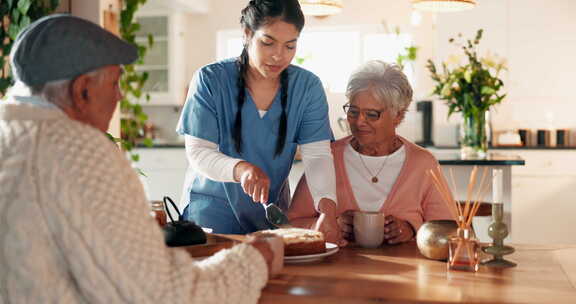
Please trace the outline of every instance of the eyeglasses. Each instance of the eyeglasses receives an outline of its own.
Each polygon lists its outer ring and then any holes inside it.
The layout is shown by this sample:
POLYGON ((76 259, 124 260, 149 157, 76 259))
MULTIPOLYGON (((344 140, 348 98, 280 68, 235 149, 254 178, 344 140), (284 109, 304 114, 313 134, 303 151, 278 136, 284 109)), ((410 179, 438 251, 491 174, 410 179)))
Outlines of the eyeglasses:
POLYGON ((346 116, 350 118, 356 119, 361 115, 359 114, 364 113, 364 117, 369 121, 374 122, 380 119, 382 111, 372 110, 360 110, 356 107, 349 104, 347 104, 343 106, 343 108, 344 112, 348 115, 346 116))

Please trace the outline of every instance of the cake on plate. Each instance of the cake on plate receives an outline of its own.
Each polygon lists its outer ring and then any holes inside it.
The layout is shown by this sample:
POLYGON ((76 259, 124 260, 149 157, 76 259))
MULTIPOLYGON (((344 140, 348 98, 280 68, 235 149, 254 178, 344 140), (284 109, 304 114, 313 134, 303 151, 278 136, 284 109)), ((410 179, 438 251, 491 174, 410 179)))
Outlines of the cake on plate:
POLYGON ((326 248, 324 236, 322 232, 300 228, 282 228, 278 229, 261 231, 257 233, 278 235, 283 238, 285 249, 285 256, 294 256, 318 254, 326 252, 326 248))

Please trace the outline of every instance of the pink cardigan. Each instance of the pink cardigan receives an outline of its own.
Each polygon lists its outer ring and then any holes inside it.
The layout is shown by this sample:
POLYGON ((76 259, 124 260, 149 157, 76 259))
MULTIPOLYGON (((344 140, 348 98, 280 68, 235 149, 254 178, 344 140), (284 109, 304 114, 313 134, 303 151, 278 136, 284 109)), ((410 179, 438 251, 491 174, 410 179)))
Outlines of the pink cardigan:
MULTIPOLYGON (((425 221, 441 219, 453 219, 448 209, 427 173, 428 169, 434 169, 436 174, 440 173, 441 182, 447 183, 439 170, 439 164, 433 155, 428 151, 401 137, 400 138, 404 144, 406 155, 405 161, 397 179, 380 210, 380 212, 408 221, 416 232, 425 221)), ((360 210, 354 196, 344 163, 344 151, 352 137, 350 136, 331 143, 336 173, 337 200, 338 206, 337 211, 338 215, 349 210, 360 210)), ((310 228, 314 223, 318 215, 313 205, 313 200, 306 182, 305 174, 303 175, 297 187, 287 214, 293 225, 310 228)))

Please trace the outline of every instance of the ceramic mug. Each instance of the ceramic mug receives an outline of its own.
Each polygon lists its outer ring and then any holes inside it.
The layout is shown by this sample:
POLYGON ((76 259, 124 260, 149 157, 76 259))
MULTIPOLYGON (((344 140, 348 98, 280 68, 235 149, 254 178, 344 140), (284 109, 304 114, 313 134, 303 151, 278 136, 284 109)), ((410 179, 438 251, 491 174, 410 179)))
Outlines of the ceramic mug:
POLYGON ((379 247, 383 243, 384 237, 384 233, 385 217, 384 213, 378 212, 355 211, 353 215, 353 222, 355 242, 361 246, 367 248, 374 248, 379 247))

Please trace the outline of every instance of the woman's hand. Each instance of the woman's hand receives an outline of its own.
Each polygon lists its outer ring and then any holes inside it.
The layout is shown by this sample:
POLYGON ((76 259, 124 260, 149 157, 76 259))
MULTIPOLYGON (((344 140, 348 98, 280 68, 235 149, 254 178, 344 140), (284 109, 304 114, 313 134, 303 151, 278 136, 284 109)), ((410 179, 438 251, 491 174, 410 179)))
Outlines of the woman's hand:
POLYGON ((353 211, 347 211, 343 213, 337 218, 337 222, 340 228, 342 235, 343 238, 348 241, 354 241, 353 219, 353 211))
POLYGON ((397 218, 391 215, 385 217, 384 239, 386 243, 392 244, 396 244, 407 241, 411 240, 414 236, 414 230, 410 224, 406 221, 397 218))
POLYGON ((263 203, 267 202, 270 188, 270 180, 264 171, 249 162, 241 161, 234 168, 234 178, 236 181, 241 183, 242 188, 245 193, 252 197, 253 201, 263 203))
POLYGON ((320 216, 318 218, 313 228, 315 230, 319 231, 323 233, 327 242, 334 243, 341 247, 347 245, 347 241, 342 238, 342 234, 339 226, 336 219, 336 204, 331 200, 324 198, 320 200, 319 205, 320 216))

